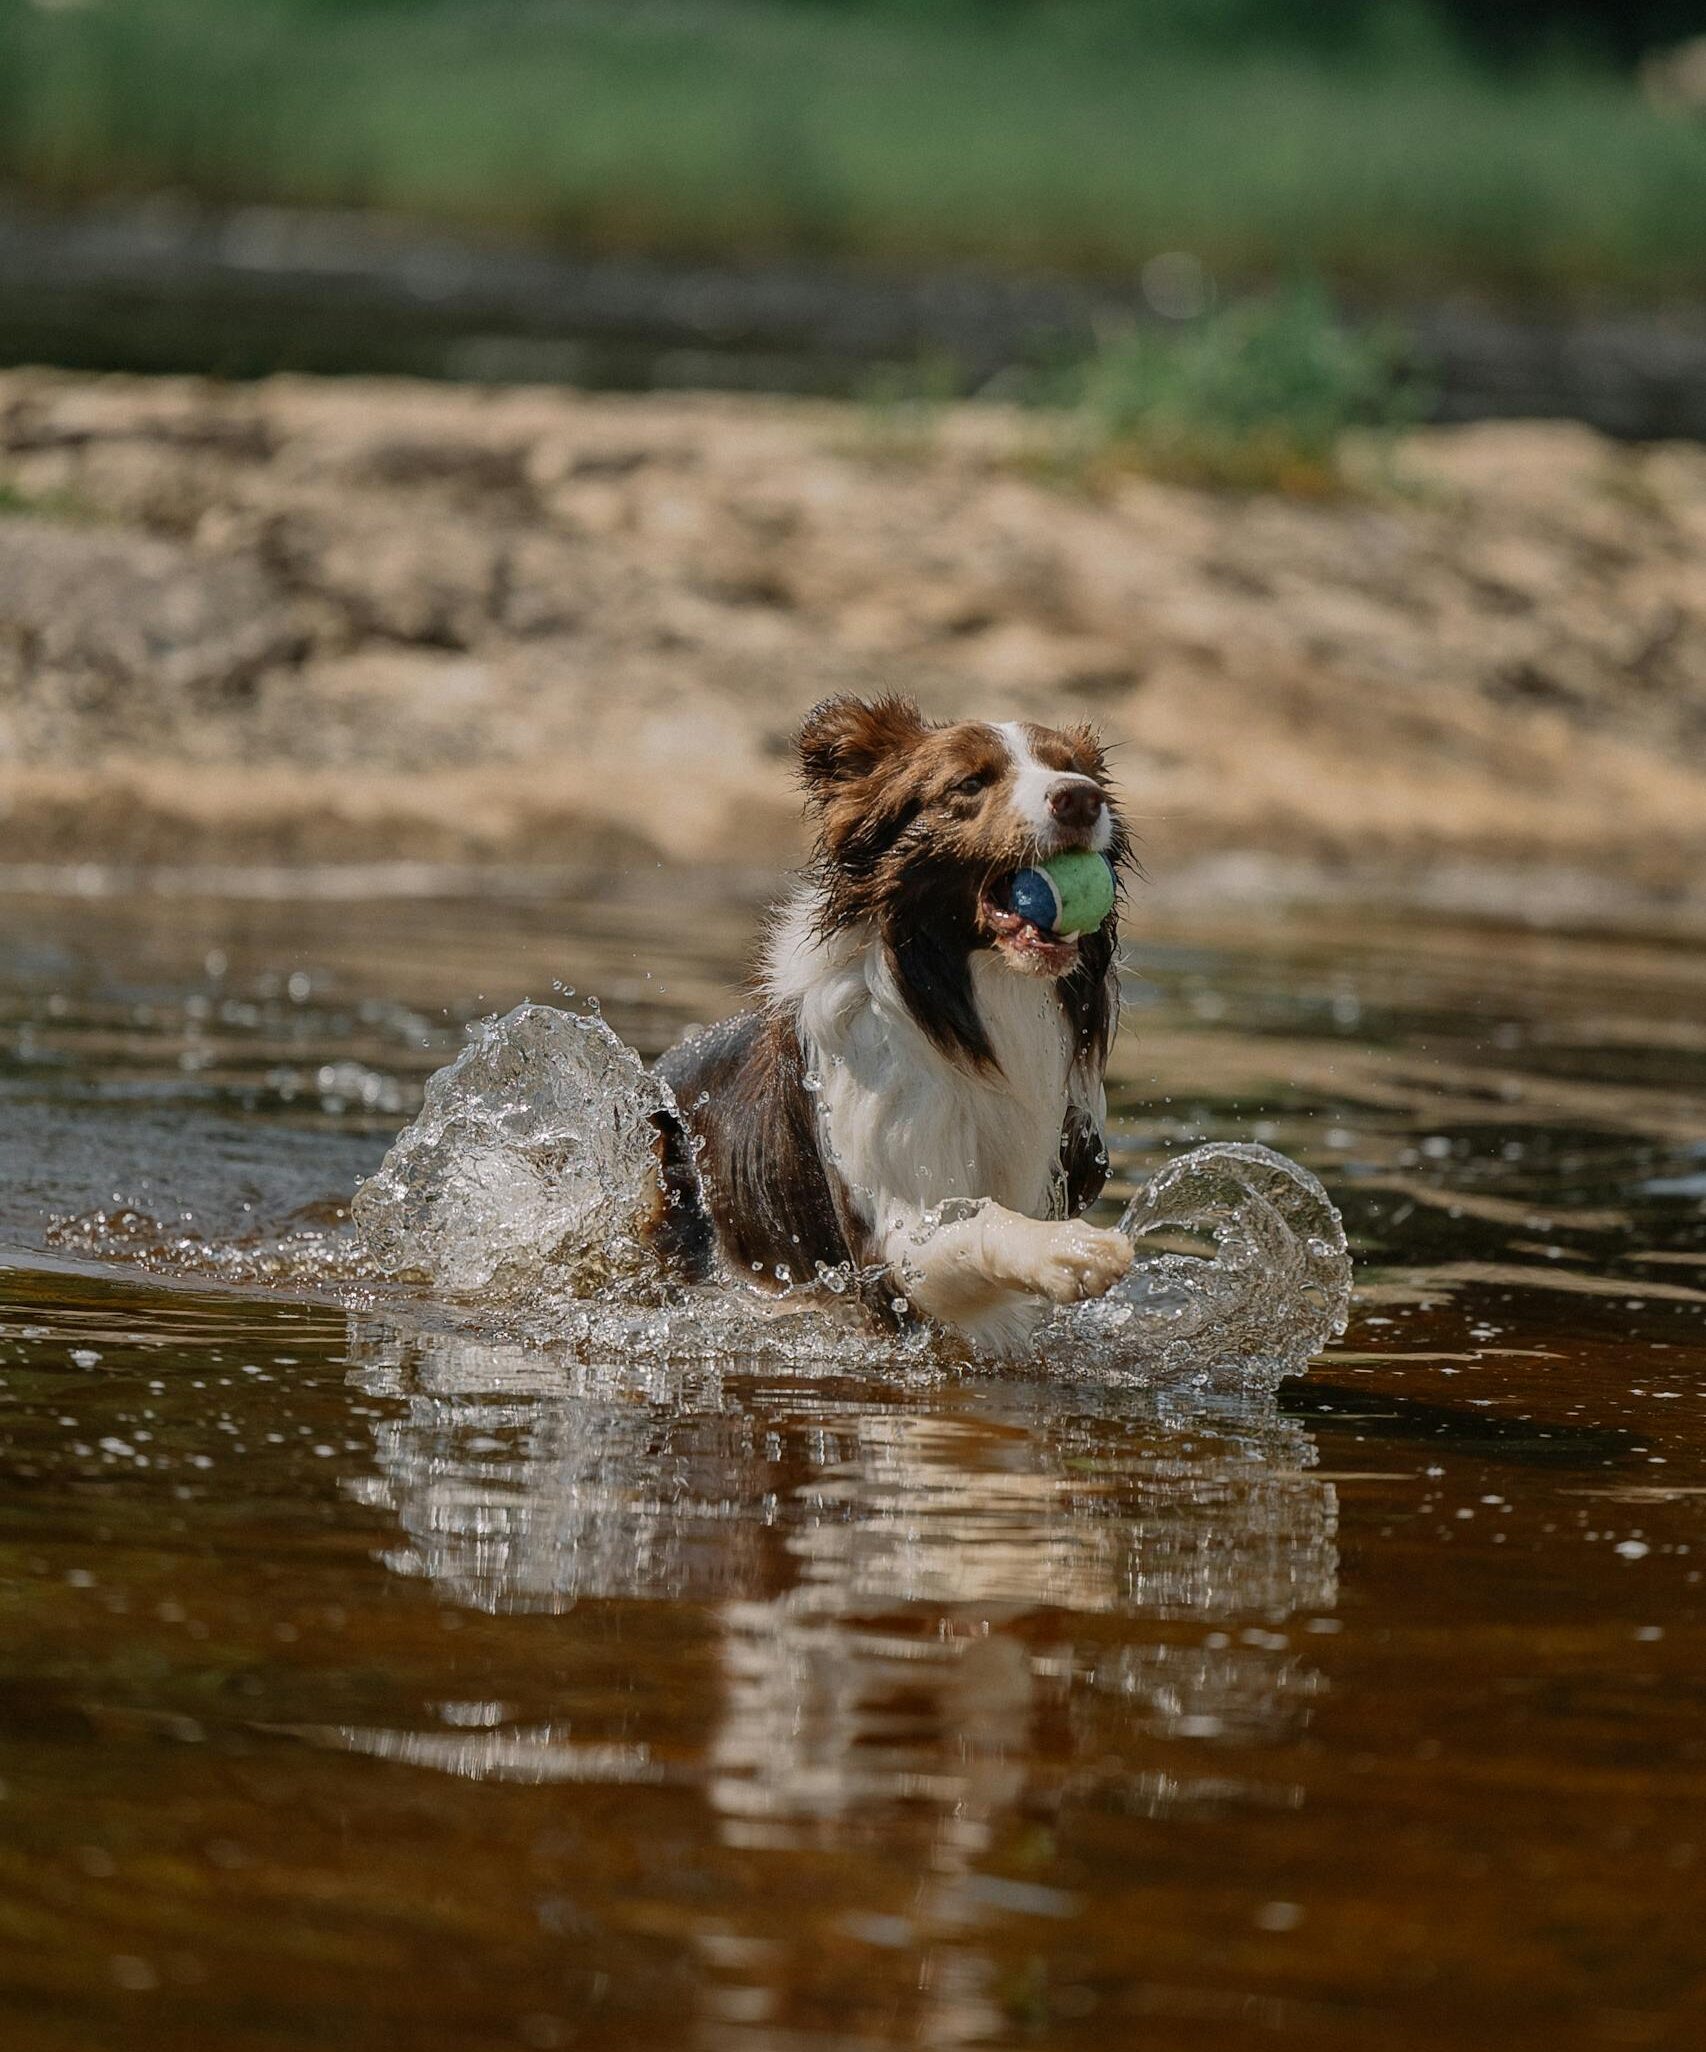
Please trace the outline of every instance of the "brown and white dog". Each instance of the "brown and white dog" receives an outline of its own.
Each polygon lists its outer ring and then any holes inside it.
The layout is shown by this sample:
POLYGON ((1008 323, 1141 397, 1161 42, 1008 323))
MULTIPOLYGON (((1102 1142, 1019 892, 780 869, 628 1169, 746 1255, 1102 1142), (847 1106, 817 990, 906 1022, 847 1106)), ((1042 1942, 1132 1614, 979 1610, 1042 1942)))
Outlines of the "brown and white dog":
POLYGON ((785 1285, 849 1264, 876 1282, 864 1294, 880 1316, 922 1315, 997 1356, 1023 1352, 1050 1305, 1101 1295, 1128 1269, 1133 1251, 1125 1236, 1078 1220, 1106 1179, 1104 1070, 1119 1011, 1115 917, 1080 939, 1053 938, 1009 909, 1004 893, 1018 870, 1068 848, 1104 851, 1119 873, 1129 848, 1099 745, 1090 729, 970 722, 933 725, 910 702, 836 697, 812 711, 798 739, 802 774, 819 837, 803 888, 772 917, 756 1007, 679 1045, 658 1063, 692 1138, 665 1133, 666 1178, 674 1201, 659 1232, 677 1261, 707 1257, 712 1240, 733 1267, 785 1285))

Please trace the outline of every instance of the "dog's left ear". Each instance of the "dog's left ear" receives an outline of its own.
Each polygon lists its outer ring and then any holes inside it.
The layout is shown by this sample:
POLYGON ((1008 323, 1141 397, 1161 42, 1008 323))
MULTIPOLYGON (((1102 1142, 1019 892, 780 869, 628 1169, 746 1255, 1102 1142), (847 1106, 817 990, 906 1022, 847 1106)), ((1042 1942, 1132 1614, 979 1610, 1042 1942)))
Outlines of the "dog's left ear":
POLYGON ((869 702, 847 694, 823 701, 807 715, 798 739, 802 778, 810 795, 821 801, 837 787, 861 781, 893 755, 917 743, 929 729, 916 704, 894 695, 869 702))

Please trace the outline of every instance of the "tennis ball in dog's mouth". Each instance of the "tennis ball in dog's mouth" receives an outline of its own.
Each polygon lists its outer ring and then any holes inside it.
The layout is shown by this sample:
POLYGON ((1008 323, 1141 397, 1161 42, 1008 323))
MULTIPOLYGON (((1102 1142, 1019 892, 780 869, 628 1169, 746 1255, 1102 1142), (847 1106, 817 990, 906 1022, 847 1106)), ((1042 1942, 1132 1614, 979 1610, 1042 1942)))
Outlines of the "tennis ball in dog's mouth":
POLYGON ((1010 889, 1011 910, 1049 934, 1078 935, 1099 929, 1114 907, 1115 887, 1113 869, 1105 856, 1090 850, 1068 850, 1017 874, 1010 889))

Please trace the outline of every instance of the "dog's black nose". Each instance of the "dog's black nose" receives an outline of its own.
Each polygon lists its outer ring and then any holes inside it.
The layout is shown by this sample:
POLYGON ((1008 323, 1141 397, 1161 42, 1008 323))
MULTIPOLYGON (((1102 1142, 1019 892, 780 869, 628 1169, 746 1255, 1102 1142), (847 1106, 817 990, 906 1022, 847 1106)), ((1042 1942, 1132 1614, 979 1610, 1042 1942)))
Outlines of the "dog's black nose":
POLYGON ((1104 804, 1103 794, 1094 782, 1082 777, 1060 779, 1050 787, 1047 801, 1050 814, 1064 828, 1071 831, 1086 832, 1093 828, 1101 815, 1104 804))

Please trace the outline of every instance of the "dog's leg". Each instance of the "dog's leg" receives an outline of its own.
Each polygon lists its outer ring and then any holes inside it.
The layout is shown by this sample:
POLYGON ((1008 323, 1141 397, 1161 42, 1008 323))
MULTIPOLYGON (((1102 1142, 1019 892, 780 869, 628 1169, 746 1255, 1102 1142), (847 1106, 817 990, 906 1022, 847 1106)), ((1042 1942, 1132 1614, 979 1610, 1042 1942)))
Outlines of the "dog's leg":
POLYGON ((1134 1250, 1124 1234, 1078 1221, 1039 1221, 986 1201, 971 1215, 931 1227, 920 1221, 891 1230, 885 1252, 910 1301, 925 1315, 1003 1353, 1015 1350, 1040 1320, 1044 1302, 1072 1303, 1104 1294, 1130 1268, 1134 1250))

